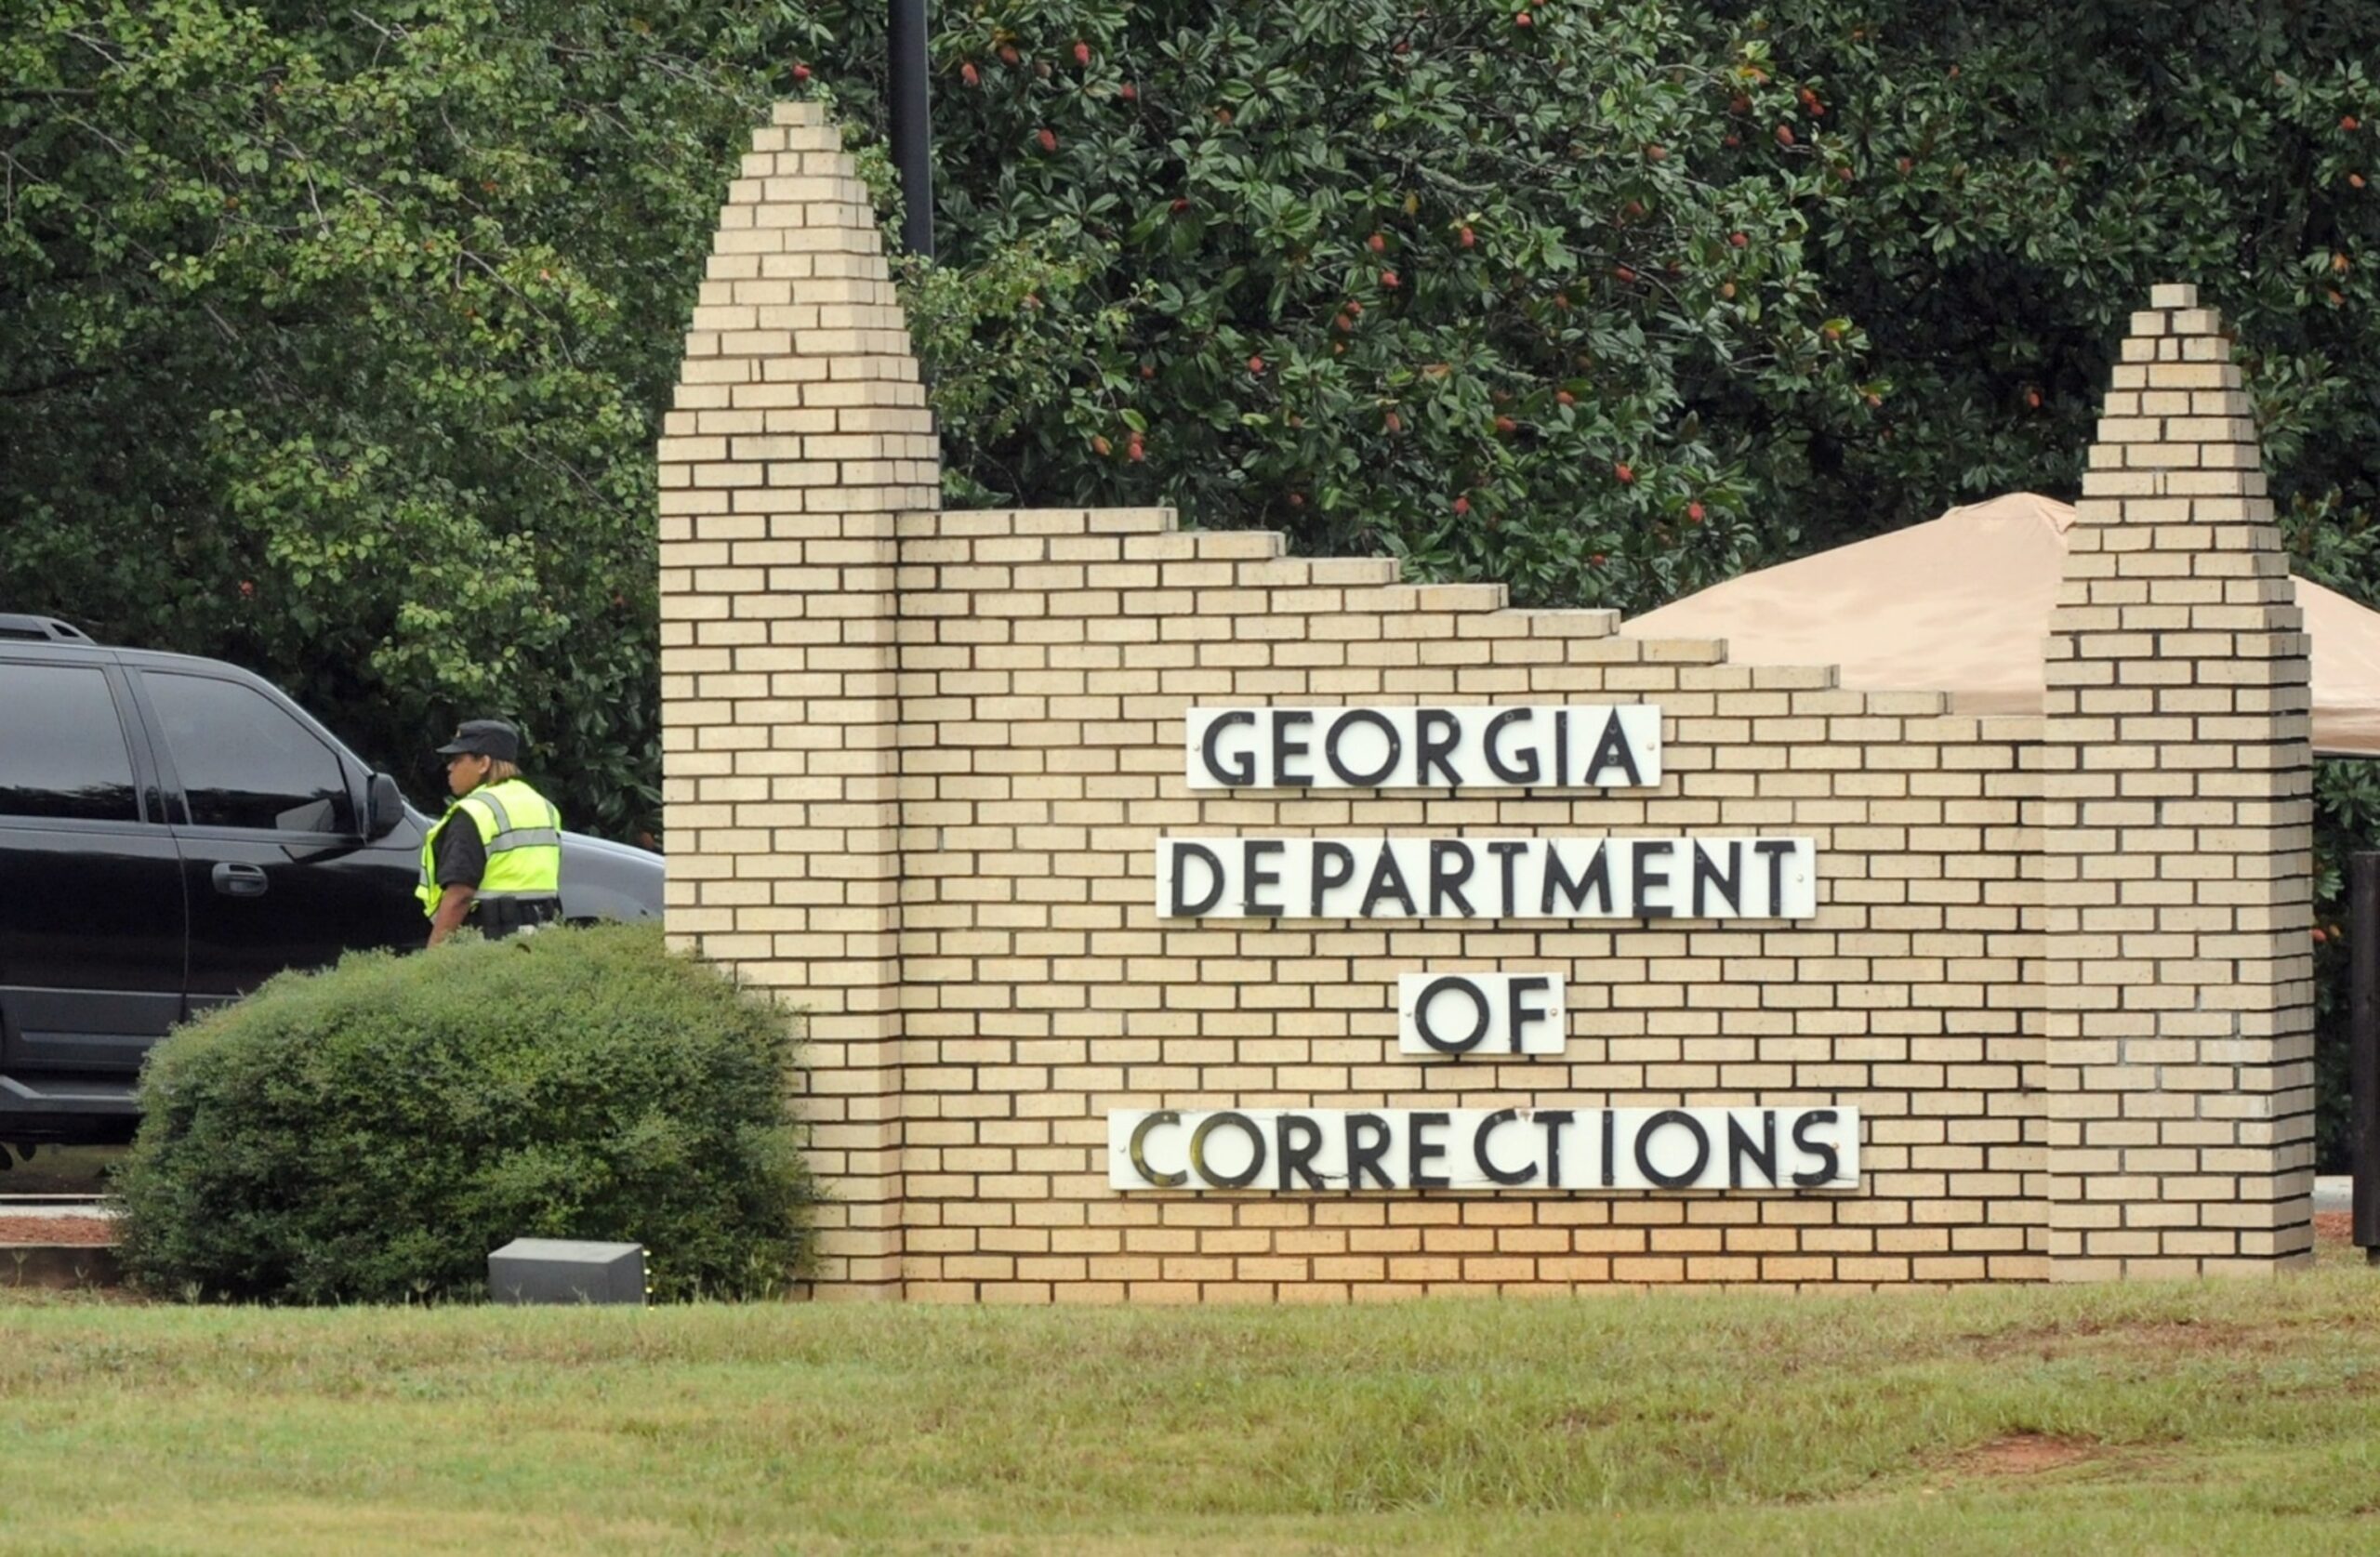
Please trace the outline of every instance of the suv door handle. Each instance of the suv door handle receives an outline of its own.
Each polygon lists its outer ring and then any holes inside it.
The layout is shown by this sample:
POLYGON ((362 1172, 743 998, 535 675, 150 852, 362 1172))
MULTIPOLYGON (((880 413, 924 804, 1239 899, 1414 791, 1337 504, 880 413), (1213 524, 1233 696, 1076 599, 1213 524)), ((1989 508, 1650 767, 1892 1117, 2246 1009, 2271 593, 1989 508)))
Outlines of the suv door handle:
POLYGON ((264 869, 254 865, 225 862, 215 864, 211 873, 211 879, 217 893, 233 897, 256 897, 263 895, 268 889, 269 881, 264 869))

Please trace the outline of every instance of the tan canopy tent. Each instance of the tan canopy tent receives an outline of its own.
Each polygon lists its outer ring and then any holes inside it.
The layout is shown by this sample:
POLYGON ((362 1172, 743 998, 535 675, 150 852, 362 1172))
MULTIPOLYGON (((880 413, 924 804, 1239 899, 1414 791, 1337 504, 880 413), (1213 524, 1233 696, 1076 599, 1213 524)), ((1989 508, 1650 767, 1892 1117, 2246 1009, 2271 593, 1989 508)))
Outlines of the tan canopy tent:
MULTIPOLYGON (((1945 690, 1962 712, 2039 714, 2044 688, 2043 645, 2059 581, 2072 507, 2034 495, 2019 494, 1950 510, 1934 521, 1731 580, 1625 623, 1629 636, 1726 640, 1734 664, 1839 665, 1844 688, 1876 691, 1945 690)), ((2299 577, 2294 584, 2312 641, 2313 747, 2320 756, 2380 756, 2380 614, 2299 577)))

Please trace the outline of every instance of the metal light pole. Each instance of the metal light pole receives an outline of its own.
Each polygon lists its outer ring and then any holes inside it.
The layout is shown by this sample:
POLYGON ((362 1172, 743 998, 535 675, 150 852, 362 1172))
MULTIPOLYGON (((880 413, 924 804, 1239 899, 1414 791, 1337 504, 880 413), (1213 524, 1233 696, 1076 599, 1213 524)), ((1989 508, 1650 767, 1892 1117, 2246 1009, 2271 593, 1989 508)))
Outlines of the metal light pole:
POLYGON ((911 253, 932 259, 934 255, 931 175, 926 0, 888 0, 888 103, 892 155, 900 177, 904 205, 902 245, 911 253))
POLYGON ((2354 1243, 2365 1250, 2367 1261, 2380 1265, 2380 853, 2358 852, 2349 856, 2349 921, 2352 935, 2350 985, 2350 1082, 2352 1171, 2351 1229, 2354 1243))

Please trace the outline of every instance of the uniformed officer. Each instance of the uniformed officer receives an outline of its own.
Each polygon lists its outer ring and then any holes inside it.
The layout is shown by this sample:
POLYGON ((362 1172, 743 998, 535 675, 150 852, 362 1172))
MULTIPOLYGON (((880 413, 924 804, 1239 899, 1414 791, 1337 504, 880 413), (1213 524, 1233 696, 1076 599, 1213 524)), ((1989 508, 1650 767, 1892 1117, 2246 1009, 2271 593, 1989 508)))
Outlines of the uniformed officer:
POLYGON ((428 943, 435 947, 466 923, 494 938, 527 930, 560 919, 561 820, 557 810, 519 776, 520 733, 512 724, 499 719, 466 720, 439 753, 447 759, 447 782, 456 799, 423 842, 418 896, 432 922, 428 943))

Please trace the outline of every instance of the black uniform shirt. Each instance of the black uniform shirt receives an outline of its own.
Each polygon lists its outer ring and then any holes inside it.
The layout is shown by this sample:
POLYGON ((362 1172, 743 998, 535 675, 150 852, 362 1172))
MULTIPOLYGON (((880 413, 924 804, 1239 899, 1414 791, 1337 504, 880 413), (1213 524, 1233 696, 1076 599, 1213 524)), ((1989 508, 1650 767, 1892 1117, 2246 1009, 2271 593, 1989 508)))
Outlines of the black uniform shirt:
POLYGON ((435 884, 441 888, 462 885, 477 888, 483 878, 487 862, 486 851, 472 816, 450 811, 448 820, 440 832, 434 847, 435 884))

